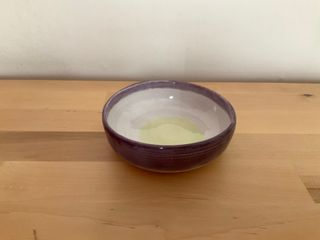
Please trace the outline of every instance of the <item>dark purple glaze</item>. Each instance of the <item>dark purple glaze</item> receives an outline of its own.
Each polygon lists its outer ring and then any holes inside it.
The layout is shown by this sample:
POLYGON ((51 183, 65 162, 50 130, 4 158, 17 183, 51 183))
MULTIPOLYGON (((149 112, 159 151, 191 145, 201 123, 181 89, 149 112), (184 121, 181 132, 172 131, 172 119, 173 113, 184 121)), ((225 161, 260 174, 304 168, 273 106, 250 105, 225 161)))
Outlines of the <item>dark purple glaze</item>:
POLYGON ((212 160, 223 152, 229 143, 233 135, 236 124, 236 117, 235 112, 231 104, 224 98, 215 92, 203 87, 191 83, 166 80, 156 80, 154 81, 147 81, 131 85, 121 90, 112 96, 104 106, 102 117, 104 128, 109 141, 114 150, 135 166, 152 171, 163 172, 177 172, 190 170, 201 166, 212 160), (178 145, 157 145, 144 143, 132 140, 120 135, 111 128, 107 121, 108 115, 113 106, 122 98, 134 92, 144 90, 150 88, 173 88, 191 91, 205 96, 211 99, 222 107, 227 113, 230 119, 230 125, 222 132, 218 135, 200 142, 178 145))

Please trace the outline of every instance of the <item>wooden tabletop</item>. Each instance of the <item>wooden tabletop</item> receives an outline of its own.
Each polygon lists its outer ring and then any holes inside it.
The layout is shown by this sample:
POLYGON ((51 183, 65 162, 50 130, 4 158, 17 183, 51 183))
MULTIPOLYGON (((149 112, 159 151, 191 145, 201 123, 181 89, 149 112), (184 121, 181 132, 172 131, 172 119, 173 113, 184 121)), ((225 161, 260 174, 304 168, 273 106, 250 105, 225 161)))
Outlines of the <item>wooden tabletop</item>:
POLYGON ((155 240, 264 239, 272 240, 297 239, 320 239, 320 84, 246 83, 198 83, 222 94, 234 105, 238 119, 237 129, 230 145, 221 157, 201 169, 179 174, 159 174, 147 172, 127 165, 112 151, 105 138, 101 121, 101 110, 107 99, 116 91, 131 83, 127 82, 81 81, 2 80, 0 84, 0 240, 61 240, 150 239, 155 240))

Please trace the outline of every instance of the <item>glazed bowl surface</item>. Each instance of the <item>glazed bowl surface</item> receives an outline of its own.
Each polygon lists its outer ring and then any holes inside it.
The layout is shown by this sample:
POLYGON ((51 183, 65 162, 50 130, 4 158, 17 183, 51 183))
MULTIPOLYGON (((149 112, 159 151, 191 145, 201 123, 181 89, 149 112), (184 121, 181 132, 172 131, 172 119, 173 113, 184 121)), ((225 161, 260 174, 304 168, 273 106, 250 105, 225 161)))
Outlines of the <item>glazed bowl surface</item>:
POLYGON ((155 80, 142 82, 131 85, 119 91, 112 96, 105 105, 103 110, 102 119, 107 138, 114 150, 130 163, 138 167, 148 170, 160 172, 177 172, 190 170, 202 166, 222 153, 228 145, 233 135, 236 124, 236 116, 233 107, 226 99, 215 92, 208 89, 191 83, 166 80, 155 80))

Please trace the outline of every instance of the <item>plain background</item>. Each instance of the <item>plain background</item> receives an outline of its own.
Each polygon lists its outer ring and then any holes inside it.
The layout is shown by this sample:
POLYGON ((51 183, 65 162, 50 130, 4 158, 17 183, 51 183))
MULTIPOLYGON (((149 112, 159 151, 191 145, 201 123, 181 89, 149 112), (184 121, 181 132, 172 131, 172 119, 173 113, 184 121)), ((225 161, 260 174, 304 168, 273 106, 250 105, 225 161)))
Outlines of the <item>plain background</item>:
POLYGON ((320 81, 320 0, 154 0, 93 0, 0 0, 0 78, 70 78, 97 79, 142 79, 230 80, 295 81, 320 81))

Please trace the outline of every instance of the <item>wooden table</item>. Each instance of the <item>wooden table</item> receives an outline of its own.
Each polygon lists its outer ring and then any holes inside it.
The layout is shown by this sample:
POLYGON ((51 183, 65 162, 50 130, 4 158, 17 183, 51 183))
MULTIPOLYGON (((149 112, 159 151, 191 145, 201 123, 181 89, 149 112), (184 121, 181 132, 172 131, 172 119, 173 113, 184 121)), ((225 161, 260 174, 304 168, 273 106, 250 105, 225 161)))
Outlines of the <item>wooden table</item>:
POLYGON ((238 118, 236 133, 229 147, 221 157, 207 166, 195 171, 178 174, 156 174, 137 169, 126 164, 112 151, 104 136, 101 120, 101 110, 105 102, 114 92, 131 83, 127 82, 86 81, 29 81, 23 80, 4 81, 0 82, 0 240, 73 240, 137 239, 158 240, 259 239, 278 240, 291 239, 320 239, 320 84, 240 83, 198 83, 217 91, 229 99, 235 107, 238 118))

